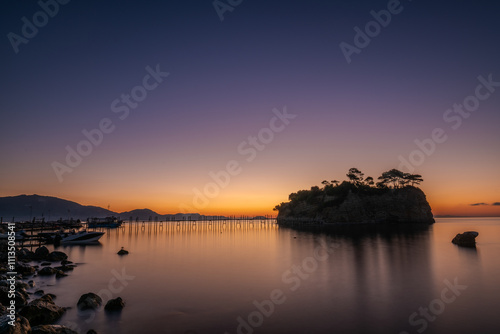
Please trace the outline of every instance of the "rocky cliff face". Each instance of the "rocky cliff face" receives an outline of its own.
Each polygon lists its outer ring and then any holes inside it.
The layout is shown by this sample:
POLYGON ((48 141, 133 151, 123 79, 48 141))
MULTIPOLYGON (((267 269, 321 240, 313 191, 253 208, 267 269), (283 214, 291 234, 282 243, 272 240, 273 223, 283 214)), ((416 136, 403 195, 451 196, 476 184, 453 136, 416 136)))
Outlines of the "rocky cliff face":
POLYGON ((318 223, 385 223, 430 224, 434 223, 431 208, 422 190, 414 187, 406 187, 398 189, 392 189, 379 193, 359 193, 349 192, 344 198, 337 198, 333 196, 326 196, 316 198, 312 201, 294 201, 282 204, 279 210, 278 223, 285 224, 298 221, 318 223))

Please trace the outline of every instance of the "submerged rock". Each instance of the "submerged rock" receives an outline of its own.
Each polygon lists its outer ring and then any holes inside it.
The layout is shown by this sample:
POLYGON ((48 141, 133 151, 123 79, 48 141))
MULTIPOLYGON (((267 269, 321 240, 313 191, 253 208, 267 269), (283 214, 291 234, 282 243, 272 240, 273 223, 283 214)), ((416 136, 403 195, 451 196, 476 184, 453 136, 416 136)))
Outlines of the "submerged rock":
POLYGON ((56 278, 60 278, 68 276, 67 274, 60 270, 56 270, 56 278))
POLYGON ((56 274, 57 270, 51 267, 45 267, 38 271, 38 275, 43 276, 47 276, 51 275, 56 274))
MULTIPOLYGON (((14 298, 16 306, 17 307, 21 307, 27 304, 28 295, 24 289, 17 288, 15 292, 14 293, 14 298)), ((8 286, 1 286, 0 289, 0 303, 4 305, 10 305, 10 290, 8 286)))
MULTIPOLYGON (((15 283, 15 289, 18 290, 25 290, 31 287, 30 286, 28 283, 27 283, 16 278, 15 283)), ((10 287, 10 283, 11 282, 7 281, 7 278, 1 277, 2 279, 0 282, 0 286, 10 287)))
POLYGON ((71 271, 76 267, 76 265, 72 265, 64 264, 65 265, 55 267, 55 269, 59 270, 64 272, 71 271))
POLYGON ((78 334, 77 332, 67 327, 59 325, 39 325, 41 326, 36 326, 32 328, 32 330, 31 334, 78 334))
POLYGON ((44 260, 48 257, 49 253, 49 250, 44 246, 43 246, 36 249, 34 254, 33 259, 38 260, 44 260))
POLYGON ((120 255, 125 255, 130 253, 122 247, 120 251, 119 250, 117 254, 120 255))
POLYGON ((17 253, 18 260, 31 260, 34 258, 35 254, 34 252, 26 248, 21 248, 17 253))
POLYGON ((102 305, 102 299, 96 294, 90 292, 81 296, 77 303, 78 308, 82 310, 89 309, 97 309, 98 307, 102 305))
POLYGON ((52 323, 60 318, 65 312, 65 308, 60 307, 56 305, 50 295, 45 295, 40 298, 34 300, 20 310, 19 314, 27 318, 30 324, 33 326, 48 324, 52 323))
POLYGON ((453 243, 459 246, 468 247, 474 247, 476 246, 476 242, 475 240, 478 235, 478 232, 474 231, 465 231, 467 232, 457 234, 453 239, 452 242, 453 243))
POLYGON ((43 297, 48 296, 53 300, 55 300, 57 298, 55 294, 49 293, 42 296, 43 297))
POLYGON ((22 275, 31 275, 35 273, 35 267, 22 263, 17 263, 16 268, 16 272, 22 275))
POLYGON ((30 323, 29 323, 27 319, 21 316, 18 316, 15 321, 13 326, 12 326, 8 323, 12 320, 6 315, 4 315, 0 317, 0 333, 11 334, 26 334, 30 333, 31 329, 30 323))
POLYGON ((95 330, 91 329, 89 331, 88 330, 86 334, 97 334, 97 332, 95 330))
POLYGON ((109 300, 106 304, 105 306, 105 310, 108 311, 117 311, 123 309, 123 308, 125 305, 124 300, 123 302, 122 298, 118 297, 119 298, 109 300))
POLYGON ((68 256, 63 252, 57 251, 53 251, 48 255, 47 260, 50 261, 55 262, 67 260, 68 256))

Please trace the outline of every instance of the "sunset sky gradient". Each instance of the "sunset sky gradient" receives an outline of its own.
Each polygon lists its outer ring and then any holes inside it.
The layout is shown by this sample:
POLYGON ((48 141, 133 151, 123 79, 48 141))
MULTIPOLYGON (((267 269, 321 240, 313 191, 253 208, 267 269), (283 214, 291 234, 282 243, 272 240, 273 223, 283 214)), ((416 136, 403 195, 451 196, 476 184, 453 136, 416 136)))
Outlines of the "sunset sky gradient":
POLYGON ((115 212, 147 207, 162 214, 186 211, 228 215, 273 214, 272 207, 288 199, 288 194, 332 179, 343 180, 348 169, 354 166, 376 179, 382 172, 400 166, 400 155, 407 160, 420 142, 431 138, 433 130, 439 127, 447 138, 413 170, 425 178, 422 186, 435 215, 500 215, 500 87, 480 92, 491 92, 461 124, 444 120, 446 111, 475 93, 481 77, 500 83, 500 4, 495 2, 401 1, 400 10, 348 64, 338 44, 344 42, 354 45, 355 29, 375 20, 369 12, 386 10, 388 1, 282 1, 244 0, 220 19, 211 1, 71 1, 60 8, 16 54, 7 36, 11 32, 20 35, 24 16, 30 21, 41 8, 39 3, 9 0, 1 3, 0 23, 3 40, 0 46, 3 69, 1 78, 0 125, 2 167, 0 171, 0 196, 31 194, 54 196, 89 205, 108 207, 115 212), (65 163, 67 145, 74 149, 85 137, 82 131, 96 129, 106 117, 114 127, 71 172, 63 174, 61 183, 53 169, 53 162, 65 163), (159 82, 150 77, 148 84, 158 83, 122 120, 111 104, 144 83, 148 68, 170 73, 159 82), (207 201, 197 201, 195 196, 215 180, 209 175, 225 169, 231 160, 240 168, 207 201), (270 121, 280 129, 250 157, 250 136, 269 136, 270 121), (272 121, 284 109, 295 118, 272 121))

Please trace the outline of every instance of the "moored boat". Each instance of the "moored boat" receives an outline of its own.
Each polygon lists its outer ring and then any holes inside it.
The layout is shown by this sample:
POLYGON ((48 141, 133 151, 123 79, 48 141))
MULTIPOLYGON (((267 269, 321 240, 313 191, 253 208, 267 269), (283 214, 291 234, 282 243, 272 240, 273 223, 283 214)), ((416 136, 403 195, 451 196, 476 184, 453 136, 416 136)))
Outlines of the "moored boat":
POLYGON ((61 235, 61 244, 85 244, 96 243, 104 234, 104 232, 99 232, 82 230, 78 232, 66 233, 61 235))

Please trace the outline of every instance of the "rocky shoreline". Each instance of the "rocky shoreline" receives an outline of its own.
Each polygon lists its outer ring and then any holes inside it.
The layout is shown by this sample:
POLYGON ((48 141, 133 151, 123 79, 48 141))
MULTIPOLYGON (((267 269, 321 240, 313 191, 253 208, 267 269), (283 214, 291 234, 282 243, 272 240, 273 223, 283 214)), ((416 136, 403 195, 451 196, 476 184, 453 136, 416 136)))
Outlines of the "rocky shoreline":
MULTIPOLYGON (((16 250, 15 275, 10 275, 13 269, 8 267, 7 241, 1 241, 0 249, 0 334, 81 334, 69 327, 53 324, 61 318, 70 307, 63 307, 55 304, 56 296, 52 294, 47 294, 42 290, 36 290, 35 277, 40 276, 54 276, 58 281, 75 268, 76 264, 68 260, 68 256, 64 252, 56 251, 51 252, 44 246, 37 248, 34 252, 26 248, 16 250)), ((75 305, 80 309, 97 309, 102 306, 102 299, 94 293, 88 293, 81 296, 75 305)), ((105 311, 120 311, 126 303, 119 297, 108 301, 105 307, 105 311)), ((97 334, 96 330, 90 329, 85 334, 97 334)))

